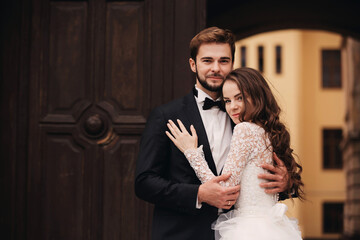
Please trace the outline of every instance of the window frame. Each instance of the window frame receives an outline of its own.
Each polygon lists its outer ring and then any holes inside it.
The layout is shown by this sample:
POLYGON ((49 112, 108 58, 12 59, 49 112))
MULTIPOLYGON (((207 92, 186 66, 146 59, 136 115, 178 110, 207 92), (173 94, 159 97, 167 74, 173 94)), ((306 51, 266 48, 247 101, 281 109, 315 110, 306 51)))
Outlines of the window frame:
POLYGON ((324 89, 341 89, 342 87, 342 79, 341 58, 341 51, 340 49, 336 49, 324 48, 325 49, 321 49, 321 87, 324 89))
POLYGON ((323 128, 322 131, 322 168, 325 170, 339 170, 343 169, 343 153, 341 147, 341 143, 343 140, 343 132, 342 128, 323 128), (334 145, 336 145, 337 144, 333 142, 338 142, 337 145, 338 150, 334 149, 334 145), (336 134, 340 134, 340 138, 336 138, 336 134), (340 157, 340 159, 336 158, 340 157), (330 139, 328 138, 333 137, 330 139))

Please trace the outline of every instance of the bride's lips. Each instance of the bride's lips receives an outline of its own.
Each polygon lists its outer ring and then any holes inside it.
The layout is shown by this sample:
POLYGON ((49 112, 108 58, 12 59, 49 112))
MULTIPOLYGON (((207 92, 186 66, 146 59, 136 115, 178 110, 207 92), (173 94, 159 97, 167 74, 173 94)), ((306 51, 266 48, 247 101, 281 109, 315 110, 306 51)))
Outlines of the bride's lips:
POLYGON ((233 117, 236 118, 234 117, 239 117, 239 113, 235 114, 232 114, 232 118, 233 117))

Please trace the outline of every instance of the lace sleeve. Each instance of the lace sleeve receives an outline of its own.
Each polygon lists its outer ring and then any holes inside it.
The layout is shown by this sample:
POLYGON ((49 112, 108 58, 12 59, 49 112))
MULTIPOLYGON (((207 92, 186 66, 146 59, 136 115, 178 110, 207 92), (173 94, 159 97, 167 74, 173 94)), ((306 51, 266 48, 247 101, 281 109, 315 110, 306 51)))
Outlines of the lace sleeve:
POLYGON ((202 144, 199 148, 186 150, 184 153, 191 166, 194 170, 197 176, 202 183, 204 183, 215 177, 213 173, 210 169, 205 159, 203 151, 203 147, 202 144))
MULTIPOLYGON (((223 171, 223 173, 232 173, 231 177, 222 185, 229 186, 234 186, 239 184, 240 182, 242 171, 246 164, 249 158, 253 143, 253 139, 248 123, 239 123, 235 127, 231 142, 230 149, 223 171)), ((211 179, 215 176, 210 169, 204 157, 202 146, 197 149, 190 149, 185 151, 184 153, 189 162, 191 166, 194 170, 197 176, 201 181, 203 183, 211 179)))

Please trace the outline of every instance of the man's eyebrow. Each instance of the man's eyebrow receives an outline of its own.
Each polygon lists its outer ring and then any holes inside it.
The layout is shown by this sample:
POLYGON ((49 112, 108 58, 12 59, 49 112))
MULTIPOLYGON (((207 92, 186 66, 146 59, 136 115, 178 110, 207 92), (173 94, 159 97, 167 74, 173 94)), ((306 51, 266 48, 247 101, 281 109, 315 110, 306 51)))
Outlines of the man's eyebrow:
MULTIPOLYGON (((221 60, 231 60, 231 58, 229 57, 220 57, 221 60)), ((199 58, 202 59, 209 60, 213 59, 213 57, 209 57, 205 56, 206 57, 199 58)))

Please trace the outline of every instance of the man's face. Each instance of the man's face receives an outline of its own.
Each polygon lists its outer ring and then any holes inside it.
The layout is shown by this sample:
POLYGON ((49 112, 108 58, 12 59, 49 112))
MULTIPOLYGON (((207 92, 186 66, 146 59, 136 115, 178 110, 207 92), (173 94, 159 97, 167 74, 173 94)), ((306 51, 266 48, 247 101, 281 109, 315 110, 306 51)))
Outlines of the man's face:
POLYGON ((200 45, 196 58, 196 62, 192 59, 189 60, 191 69, 197 76, 197 80, 196 82, 198 87, 205 92, 220 92, 223 82, 225 78, 233 68, 233 64, 230 45, 225 43, 205 43, 200 45))

